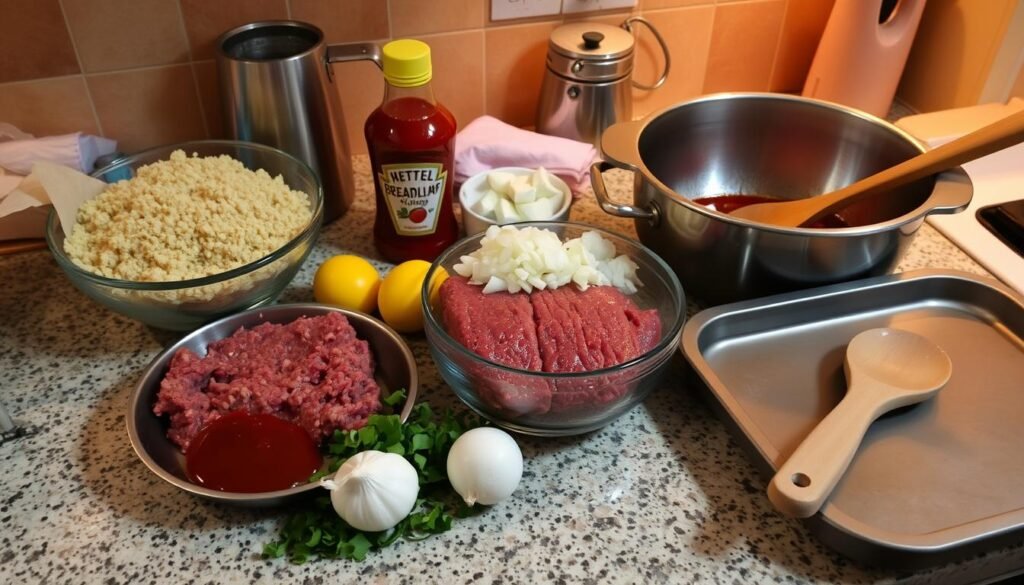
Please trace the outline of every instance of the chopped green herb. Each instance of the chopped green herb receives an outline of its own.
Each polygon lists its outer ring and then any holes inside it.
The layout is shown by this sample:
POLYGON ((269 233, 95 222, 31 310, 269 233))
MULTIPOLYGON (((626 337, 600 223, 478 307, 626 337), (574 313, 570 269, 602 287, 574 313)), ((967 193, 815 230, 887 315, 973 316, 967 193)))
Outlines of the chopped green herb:
MULTIPOLYGON (((300 564, 314 558, 341 558, 359 561, 364 559, 370 550, 388 546, 400 538, 418 540, 449 530, 453 520, 479 512, 480 506, 471 509, 464 504, 447 481, 446 468, 447 456, 452 444, 464 432, 482 424, 479 418, 464 413, 456 415, 447 410, 438 416, 426 402, 414 407, 404 426, 398 414, 370 416, 365 427, 352 431, 336 431, 326 445, 327 465, 309 479, 316 481, 335 472, 350 457, 367 449, 401 454, 411 462, 419 474, 420 497, 409 516, 389 531, 373 533, 356 530, 343 521, 334 511, 328 495, 316 496, 311 507, 289 517, 281 528, 277 540, 264 546, 263 558, 286 558, 293 563, 300 564)), ((400 391, 382 399, 382 403, 392 408, 405 402, 405 391, 400 391)))

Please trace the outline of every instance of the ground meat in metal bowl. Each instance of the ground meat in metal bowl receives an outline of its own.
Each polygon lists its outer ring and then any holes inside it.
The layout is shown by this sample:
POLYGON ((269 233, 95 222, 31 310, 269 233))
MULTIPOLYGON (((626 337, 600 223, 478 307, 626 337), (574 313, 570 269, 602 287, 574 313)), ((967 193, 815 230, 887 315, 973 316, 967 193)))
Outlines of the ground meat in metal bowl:
POLYGON ((169 415, 168 438, 185 450, 191 441, 204 426, 223 415, 235 411, 272 414, 302 426, 318 444, 337 429, 352 429, 364 426, 368 417, 380 408, 380 390, 373 377, 374 361, 367 342, 359 339, 344 315, 330 313, 314 317, 301 317, 287 324, 265 323, 249 329, 241 328, 229 337, 210 344, 203 358, 185 347, 176 353, 161 384, 154 410, 157 415, 169 415))

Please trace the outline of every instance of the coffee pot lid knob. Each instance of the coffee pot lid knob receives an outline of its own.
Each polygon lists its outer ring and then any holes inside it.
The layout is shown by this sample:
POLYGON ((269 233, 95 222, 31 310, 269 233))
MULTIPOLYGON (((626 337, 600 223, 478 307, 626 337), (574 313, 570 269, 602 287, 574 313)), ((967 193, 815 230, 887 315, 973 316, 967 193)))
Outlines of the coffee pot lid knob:
POLYGON ((583 32, 582 37, 584 41, 584 48, 590 50, 599 48, 601 41, 603 41, 605 37, 602 33, 594 31, 583 32))

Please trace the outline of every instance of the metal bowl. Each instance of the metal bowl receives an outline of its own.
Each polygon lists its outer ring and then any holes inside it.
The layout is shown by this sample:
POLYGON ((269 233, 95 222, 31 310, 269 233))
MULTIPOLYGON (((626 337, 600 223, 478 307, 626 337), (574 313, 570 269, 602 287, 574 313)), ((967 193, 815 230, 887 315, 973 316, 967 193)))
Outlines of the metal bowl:
POLYGON ((777 227, 730 216, 693 202, 693 198, 725 194, 766 195, 791 199, 804 198, 835 190, 924 152, 921 143, 890 123, 860 111, 824 101, 778 94, 718 94, 671 106, 638 121, 619 123, 607 129, 601 139, 606 161, 591 168, 595 194, 602 208, 610 214, 634 219, 639 240, 663 257, 675 269, 688 293, 710 305, 886 273, 894 267, 928 214, 961 212, 971 200, 971 182, 961 168, 919 180, 843 210, 842 215, 852 227, 830 229, 777 227), (624 205, 609 200, 600 172, 612 165, 635 171, 633 205, 624 205))
POLYGON ((184 456, 178 447, 167 438, 168 420, 153 413, 159 387, 174 354, 181 348, 188 348, 200 355, 204 355, 209 344, 229 336, 241 327, 249 328, 267 322, 284 324, 303 316, 314 316, 337 312, 346 316, 360 338, 368 342, 376 362, 375 378, 384 392, 405 388, 408 396, 399 415, 404 423, 415 404, 418 384, 417 367, 412 353, 400 335, 383 323, 363 313, 313 303, 280 305, 254 309, 213 322, 187 335, 161 352, 148 366, 131 397, 126 418, 128 435, 133 449, 146 466, 161 479, 189 493, 214 501, 249 507, 259 507, 277 505, 304 495, 318 487, 316 482, 273 492, 251 493, 223 492, 202 487, 189 481, 186 474, 184 456))

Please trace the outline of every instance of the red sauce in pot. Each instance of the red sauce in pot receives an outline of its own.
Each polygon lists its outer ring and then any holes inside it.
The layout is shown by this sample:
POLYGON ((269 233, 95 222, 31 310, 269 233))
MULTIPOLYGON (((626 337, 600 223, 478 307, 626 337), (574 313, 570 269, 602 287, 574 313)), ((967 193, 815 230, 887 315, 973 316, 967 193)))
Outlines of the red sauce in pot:
POLYGON ((286 489, 305 482, 320 467, 322 460, 319 450, 306 431, 298 425, 269 414, 250 414, 241 410, 220 417, 204 427, 191 442, 185 454, 187 475, 191 481, 206 488, 229 492, 257 493, 286 489))
MULTIPOLYGON (((722 213, 728 214, 738 209, 749 205, 779 201, 779 199, 760 195, 732 194, 710 196, 693 199, 693 202, 703 205, 722 213)), ((838 214, 833 214, 807 226, 811 228, 841 228, 850 227, 848 223, 838 214)))

